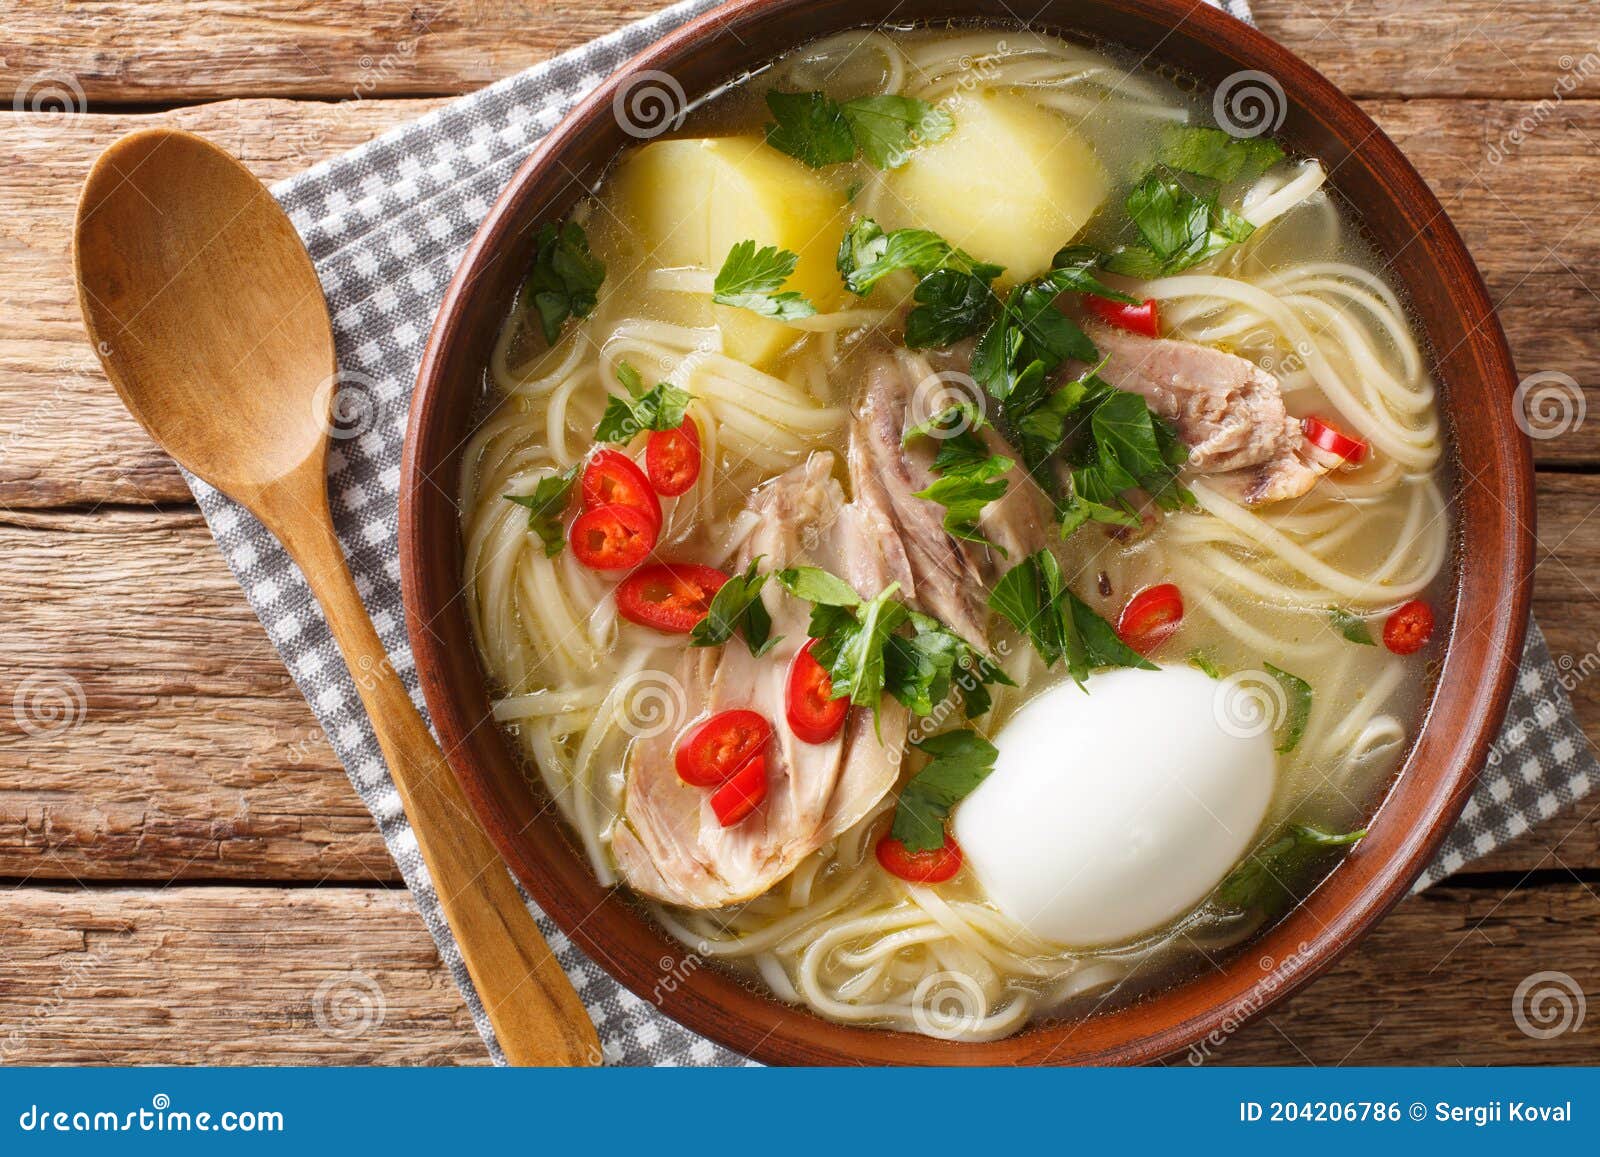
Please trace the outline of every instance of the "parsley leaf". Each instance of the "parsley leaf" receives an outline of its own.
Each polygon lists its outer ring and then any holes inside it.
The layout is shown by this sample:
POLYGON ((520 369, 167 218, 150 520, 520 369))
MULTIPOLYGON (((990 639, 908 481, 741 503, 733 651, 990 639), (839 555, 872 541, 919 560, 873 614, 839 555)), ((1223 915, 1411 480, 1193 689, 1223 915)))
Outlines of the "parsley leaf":
POLYGON ((1080 421, 1073 459, 1079 463, 1071 472, 1071 492, 1061 500, 1062 536, 1066 537, 1088 520, 1131 526, 1139 525, 1139 518, 1123 504, 1123 493, 1141 487, 1161 508, 1169 510, 1192 504, 1193 496, 1177 482, 1177 475, 1188 453, 1169 424, 1153 412, 1141 395, 1106 387, 1093 393, 1086 431, 1080 421))
POLYGON ((618 380, 629 392, 629 399, 610 394, 595 435, 597 441, 625 444, 641 432, 673 430, 683 424, 686 408, 693 396, 663 381, 646 391, 638 370, 625 361, 619 363, 616 372, 618 380))
POLYGON ((1274 750, 1281 753, 1292 751, 1299 743, 1306 729, 1313 701, 1313 690, 1307 681, 1264 661, 1263 667, 1280 685, 1286 696, 1285 717, 1278 730, 1278 742, 1274 750))
POLYGON ((1217 202, 1215 194, 1203 197, 1193 192, 1173 176, 1155 170, 1127 195, 1126 209, 1145 245, 1125 247, 1107 258, 1103 267, 1113 272, 1145 279, 1178 273, 1249 237, 1255 229, 1247 220, 1217 202))
POLYGON ((1217 888, 1214 899, 1224 907, 1246 911, 1259 910, 1271 919, 1291 907, 1296 898, 1293 889, 1303 881, 1314 863, 1335 848, 1352 845, 1366 836, 1366 829, 1337 834, 1306 824, 1292 824, 1281 837, 1255 852, 1228 875, 1217 888))
POLYGON ((833 607, 858 607, 862 601, 855 590, 846 582, 822 568, 800 566, 787 568, 777 572, 776 577, 782 586, 792 594, 806 601, 833 607))
POLYGON ((1159 160, 1170 168, 1223 182, 1254 179, 1285 158, 1284 151, 1275 141, 1268 137, 1236 138, 1221 129, 1173 125, 1163 135, 1158 152, 1159 160))
POLYGON ((794 271, 798 258, 795 253, 772 246, 757 249, 754 240, 744 240, 732 247, 722 267, 715 277, 713 300, 717 303, 746 309, 763 316, 787 321, 812 316, 817 312, 815 306, 798 291, 777 292, 794 271))
POLYGON ((566 470, 540 479, 531 495, 503 495, 505 499, 529 510, 528 529, 540 537, 547 557, 555 557, 560 554, 565 541, 562 522, 579 469, 577 464, 566 470))
POLYGON ((536 234, 534 262, 521 290, 521 303, 536 312, 546 343, 556 343, 562 323, 569 317, 585 318, 596 305, 598 292, 605 275, 605 265, 591 254, 584 230, 577 223, 567 222, 560 226, 546 222, 536 234))
POLYGON ((775 119, 764 128, 768 144, 814 168, 853 160, 856 150, 856 144, 849 125, 836 101, 821 92, 783 92, 775 89, 767 91, 766 102, 775 119))
POLYGON ((995 683, 1014 685, 1012 680, 977 651, 968 641, 931 617, 911 610, 907 615, 914 632, 910 636, 892 635, 886 642, 886 690, 916 715, 932 715, 957 687, 961 691, 965 717, 974 718, 986 712, 991 704, 988 686, 995 683))
POLYGON ((1354 644, 1372 646, 1376 645, 1366 620, 1350 611, 1337 607, 1328 607, 1328 614, 1335 629, 1347 640, 1354 644))
POLYGON ((872 218, 859 218, 844 235, 835 261, 847 288, 858 296, 867 296, 882 278, 898 270, 912 271, 919 279, 913 297, 915 303, 906 320, 906 339, 910 349, 950 345, 978 332, 991 321, 998 306, 990 283, 1004 271, 1001 266, 977 262, 935 233, 924 229, 901 229, 885 234, 872 218))
POLYGON ((952 808, 974 790, 992 771, 998 755, 995 746, 969 728, 939 734, 912 745, 932 757, 931 761, 906 784, 900 793, 890 834, 912 852, 931 850, 942 846, 945 839, 945 825, 952 808))
MULTIPOLYGON (((981 273, 962 272, 955 269, 940 269, 929 274, 918 283, 913 294, 914 305, 906 317, 905 336, 908 348, 915 349, 950 346, 981 331, 992 322, 999 305, 987 278, 981 273)), ((998 273, 999 267, 987 266, 981 269, 995 269, 998 273)))
POLYGON ((861 96, 844 102, 840 108, 866 161, 880 169, 894 169, 903 166, 913 148, 940 140, 953 130, 954 122, 949 112, 938 106, 913 98, 896 95, 861 96))
POLYGON ((994 323, 984 332, 975 348, 971 367, 972 376, 996 399, 1026 398, 1043 387, 1045 375, 1070 358, 1090 363, 1096 360, 1099 352, 1077 324, 1053 307, 1059 292, 1047 277, 1013 287, 994 323))
POLYGON ((1033 645, 1048 668, 1064 660, 1069 675, 1081 685, 1094 669, 1116 666, 1155 669, 1154 665, 1120 641, 1111 625, 1065 586, 1057 559, 1049 550, 1041 550, 1010 569, 996 584, 989 599, 989 607, 1004 617, 1033 645))
POLYGON ((1209 677, 1214 680, 1220 680, 1224 677, 1222 671, 1208 653, 1204 650, 1196 649, 1188 657, 1188 663, 1209 677))
POLYGON ((768 144, 814 168, 853 160, 859 151, 869 163, 883 170, 901 167, 915 147, 944 138, 955 126, 949 111, 917 99, 895 95, 865 96, 839 102, 821 92, 784 92, 769 89, 765 100, 775 120, 764 128, 768 144))
POLYGON ((953 404, 922 422, 911 425, 902 435, 901 446, 908 446, 919 437, 933 436, 945 441, 950 441, 982 428, 987 422, 981 407, 974 401, 964 400, 953 404), (952 433, 959 430, 960 434, 952 433))
POLYGON ((1069 245, 1058 251, 1052 261, 1052 269, 1041 277, 1059 292, 1074 292, 1085 293, 1128 304, 1139 304, 1142 300, 1119 291, 1100 281, 1096 274, 1098 266, 1105 260, 1105 254, 1093 247, 1085 245, 1069 245))
POLYGON ((1001 498, 1006 492, 1009 483, 1003 476, 1014 466, 1011 458, 993 454, 978 462, 946 469, 928 487, 914 493, 914 497, 936 502, 946 508, 942 526, 947 534, 957 539, 990 545, 1004 556, 1004 549, 990 542, 978 529, 978 521, 986 504, 1001 498))
POLYGON ((740 632, 753 657, 761 657, 783 637, 771 637, 771 616, 759 595, 769 575, 757 573, 758 558, 753 560, 742 575, 733 575, 718 589, 709 606, 707 615, 690 631, 689 644, 698 647, 722 645, 731 639, 736 630, 740 632))

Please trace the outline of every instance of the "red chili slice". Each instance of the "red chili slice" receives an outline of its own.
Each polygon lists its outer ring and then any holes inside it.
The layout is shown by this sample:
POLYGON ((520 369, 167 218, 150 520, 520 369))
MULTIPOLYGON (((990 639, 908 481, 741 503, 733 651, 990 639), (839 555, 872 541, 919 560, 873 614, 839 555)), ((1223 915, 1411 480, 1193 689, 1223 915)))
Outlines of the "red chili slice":
POLYGON ((615 592, 619 614, 629 621, 669 633, 688 633, 707 615, 712 597, 729 579, 721 570, 699 564, 665 563, 641 567, 621 581, 615 592))
POLYGON ((1178 586, 1168 583, 1145 588, 1131 598, 1120 615, 1116 630, 1123 642, 1142 655, 1147 655, 1173 634, 1181 624, 1184 612, 1182 596, 1178 586))
POLYGON ((812 639, 797 653, 791 665, 786 687, 786 719, 792 733, 805 743, 820 744, 831 740, 843 726, 850 704, 847 698, 833 698, 831 679, 827 671, 811 653, 816 640, 812 639))
POLYGON ((1157 304, 1154 298, 1135 304, 1129 304, 1086 293, 1083 297, 1083 304, 1088 311, 1107 324, 1149 337, 1158 337, 1160 332, 1157 304))
POLYGON ((736 825, 751 815, 766 797, 768 792, 765 756, 758 753, 750 759, 724 784, 711 795, 710 803, 720 823, 724 828, 736 825))
POLYGON ((627 455, 612 449, 602 449, 593 455, 585 467, 581 481, 583 507, 587 510, 607 506, 623 505, 638 508, 647 514, 658 529, 663 521, 660 503, 645 474, 627 455))
POLYGON ((1435 624, 1434 614, 1429 604, 1420 600, 1411 600, 1398 608, 1387 618, 1383 631, 1383 642, 1391 652, 1401 655, 1411 655, 1421 650, 1430 640, 1435 624))
POLYGON ((660 495, 671 497, 682 495, 692 487, 700 475, 702 454, 698 428, 693 419, 686 418, 681 425, 671 430, 651 432, 646 445, 646 468, 649 482, 660 495))
POLYGON ((961 849, 952 836, 947 834, 943 845, 936 849, 915 852, 909 851, 901 841, 889 836, 881 838, 875 848, 876 858, 885 870, 902 879, 912 883, 935 884, 950 880, 960 870, 963 860, 961 849))
POLYGON ((759 713, 745 709, 733 709, 718 713, 693 726, 679 739, 674 756, 674 765, 680 779, 693 786, 714 787, 727 781, 764 748, 772 734, 771 724, 759 713))
POLYGON ((659 533, 659 520, 652 520, 647 511, 631 505, 607 505, 583 511, 572 523, 568 537, 575 556, 581 564, 596 570, 631 570, 647 557, 656 544, 659 533))
POLYGON ((1310 416, 1302 420, 1303 431, 1307 440, 1316 446, 1343 459, 1351 465, 1357 465, 1365 460, 1369 452, 1369 446, 1365 441, 1346 434, 1321 418, 1310 416))

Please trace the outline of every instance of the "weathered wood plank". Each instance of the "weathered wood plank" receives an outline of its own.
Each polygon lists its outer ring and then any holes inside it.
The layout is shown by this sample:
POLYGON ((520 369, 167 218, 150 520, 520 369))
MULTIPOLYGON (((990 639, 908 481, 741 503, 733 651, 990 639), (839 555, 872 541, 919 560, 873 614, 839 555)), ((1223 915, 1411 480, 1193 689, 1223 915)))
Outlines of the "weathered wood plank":
MULTIPOLYGON (((0 135, 8 164, 0 167, 0 251, 7 264, 8 325, 0 333, 0 504, 14 507, 115 502, 182 502, 189 496, 175 470, 132 423, 104 382, 82 330, 70 277, 70 228, 79 184, 97 152, 123 133, 148 124, 173 123, 216 137, 268 179, 285 176, 433 107, 430 101, 354 101, 335 104, 240 100, 149 116, 44 117, 0 112, 0 135)), ((1533 108, 1506 102, 1375 103, 1375 115, 1411 154, 1442 197, 1475 252, 1501 308, 1522 374, 1556 370, 1583 384, 1600 415, 1600 330, 1591 323, 1596 299, 1583 282, 1600 264, 1600 216, 1592 215, 1600 179, 1600 102, 1570 102, 1548 115, 1520 146, 1510 147, 1508 134, 1533 108), (1491 146, 1506 153, 1500 164, 1489 163, 1491 146), (1530 196, 1529 189, 1561 192, 1530 196)), ((1537 444, 1541 462, 1600 463, 1600 422, 1584 421, 1568 432, 1537 444)))
POLYGON ((441 101, 393 101, 327 103, 280 101, 224 102, 149 116, 51 116, 0 112, 0 258, 8 272, 3 291, 8 323, 0 330, 0 507, 104 503, 190 502, 190 495, 176 469, 133 422, 105 380, 82 327, 71 271, 71 232, 79 187, 96 155, 119 136, 144 126, 173 125, 206 135, 234 152, 265 181, 280 180, 419 116, 441 101))
POLYGON ((187 878, 394 879, 398 876, 370 818, 214 546, 197 512, 114 511, 94 515, 0 514, 0 588, 8 625, 0 635, 0 696, 9 708, 0 714, 0 877, 51 879, 187 878))
MULTIPOLYGON (((16 0, 0 23, 0 90, 41 95, 70 76, 69 98, 87 103, 173 102, 266 94, 344 98, 467 92, 661 8, 655 0, 607 0, 583 6, 551 0, 464 0, 454 3, 367 0, 357 6, 335 0, 264 0, 244 6, 221 0, 165 0, 84 5, 58 0, 16 0)), ((1295 50, 1356 96, 1541 98, 1600 41, 1600 17, 1589 6, 1461 0, 1450 5, 1408 6, 1400 20, 1390 0, 1355 0, 1334 10, 1266 3, 1256 15, 1262 31, 1295 50)))
MULTIPOLYGON (((0 911, 0 1031, 0 1058, 8 1063, 161 1064, 213 1063, 472 1064, 484 1061, 482 1046, 407 894, 399 890, 176 888, 161 890, 31 888, 12 893, 0 911)), ((1230 1064, 1595 1063, 1600 1060, 1600 1035, 1580 1029, 1539 1041, 1522 1033, 1511 1011, 1516 985, 1532 972, 1563 971, 1590 993, 1600 984, 1591 933, 1600 905, 1588 888, 1573 883, 1508 893, 1444 887, 1401 904, 1348 959, 1295 998, 1211 1049, 1211 1061, 1230 1064)))
MULTIPOLYGON (((0 713, 0 877, 48 879, 396 879, 395 872, 364 809, 194 512, 119 510, 94 514, 35 512, 0 515, 0 604, 8 608, 7 630, 0 632, 0 701, 36 704, 32 735, 20 726, 27 714, 0 713), (47 711, 53 692, 64 693, 75 719, 57 732, 47 711)), ((1536 583, 1536 607, 1555 653, 1570 671, 1574 704, 1593 742, 1600 738, 1600 621, 1600 524, 1600 475, 1544 475, 1540 487, 1540 536, 1546 550, 1536 583)), ((1600 867, 1599 799, 1548 821, 1474 866, 1473 871, 1600 867)))

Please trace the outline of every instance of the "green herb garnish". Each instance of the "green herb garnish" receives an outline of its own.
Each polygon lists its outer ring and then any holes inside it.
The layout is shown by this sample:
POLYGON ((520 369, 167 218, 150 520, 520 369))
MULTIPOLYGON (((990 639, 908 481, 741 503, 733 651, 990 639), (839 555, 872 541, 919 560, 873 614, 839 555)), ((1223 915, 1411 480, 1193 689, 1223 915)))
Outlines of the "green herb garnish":
POLYGON ((1376 645, 1367 622, 1361 617, 1347 610, 1337 607, 1328 607, 1328 613, 1333 626, 1346 640, 1356 644, 1370 646, 1376 645))
POLYGON ((955 124, 948 111, 923 101, 896 95, 866 96, 839 102, 821 92, 787 92, 768 90, 765 100, 774 119, 764 130, 768 144, 814 168, 851 161, 859 151, 869 163, 882 170, 903 166, 913 148, 942 139, 951 132, 955 124))
POLYGON ((1197 649, 1191 652, 1187 660, 1189 664, 1199 670, 1213 680, 1222 680, 1223 672, 1214 661, 1206 652, 1197 649))
POLYGON ((942 733, 913 743, 914 747, 932 757, 931 761, 905 784, 899 795, 890 834, 912 852, 933 850, 945 843, 945 825, 952 808, 974 790, 992 771, 999 752, 994 746, 970 728, 942 733))
POLYGON ((1041 550, 1010 569, 994 586, 988 606, 1008 620, 1032 645, 1048 667, 1064 661, 1069 675, 1081 686, 1093 670, 1108 667, 1134 667, 1153 670, 1156 666, 1122 642, 1111 625, 1065 586, 1057 559, 1049 550, 1041 550))
POLYGON ((1280 753, 1292 751, 1299 743, 1306 729, 1313 700, 1313 691, 1311 685, 1303 679, 1264 661, 1263 667, 1279 684, 1286 696, 1285 717, 1278 729, 1278 739, 1275 750, 1280 753))
POLYGON ((1255 226, 1218 202, 1215 192, 1205 197, 1192 191, 1170 173, 1154 171, 1128 194, 1126 209, 1144 244, 1125 247, 1108 257, 1103 267, 1113 272, 1141 278, 1152 278, 1177 274, 1250 237, 1255 226))
POLYGON ((663 381, 646 390, 639 372, 627 362, 618 362, 616 377, 628 392, 628 398, 610 395, 595 435, 597 441, 626 444, 641 432, 673 430, 682 425, 692 395, 663 381))
POLYGON ((760 657, 778 643, 783 636, 771 637, 771 617, 760 595, 769 575, 757 573, 758 559, 752 560, 745 572, 731 576, 717 591, 709 605, 707 615, 694 626, 689 635, 690 645, 700 647, 722 645, 729 641, 737 631, 743 638, 753 657, 760 657))
POLYGON ((584 230, 576 223, 568 222, 558 227, 552 223, 543 224, 536 235, 534 262, 520 293, 522 305, 536 313, 547 344, 555 345, 562 325, 569 317, 584 318, 594 309, 605 274, 605 265, 591 254, 584 230))
POLYGON ((546 557, 556 557, 561 553, 565 540, 562 522, 579 469, 577 464, 565 470, 540 479, 531 495, 504 495, 504 499, 528 509, 528 529, 540 537, 546 557))
POLYGON ((1333 849, 1354 844, 1367 835, 1365 829, 1339 834, 1330 833, 1311 825, 1292 824, 1284 834, 1270 844, 1257 850, 1226 877, 1216 890, 1215 900, 1224 907, 1245 911, 1259 911, 1272 919, 1292 905, 1296 898, 1294 890, 1303 880, 1314 863, 1333 849))
POLYGON ((787 321, 809 317, 817 312, 816 307, 802 294, 796 291, 780 291, 783 284, 793 273, 799 257, 791 251, 769 246, 758 249, 752 239, 734 244, 714 280, 713 300, 717 303, 749 310, 762 316, 787 321))
POLYGON ((1173 169, 1222 182, 1254 179, 1284 159, 1284 151, 1273 139, 1264 137, 1237 138, 1218 128, 1171 126, 1163 135, 1158 154, 1160 162, 1173 169))

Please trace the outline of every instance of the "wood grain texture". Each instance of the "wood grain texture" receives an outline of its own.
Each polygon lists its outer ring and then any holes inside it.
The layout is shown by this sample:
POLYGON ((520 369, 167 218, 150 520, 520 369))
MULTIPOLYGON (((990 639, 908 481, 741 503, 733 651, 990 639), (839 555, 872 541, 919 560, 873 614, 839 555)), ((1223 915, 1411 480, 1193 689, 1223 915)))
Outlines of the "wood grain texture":
MULTIPOLYGON (((109 389, 85 339, 70 281, 70 224, 82 178, 100 151, 127 131, 168 123, 207 135, 232 150, 266 180, 282 178, 434 107, 433 101, 352 101, 336 104, 254 100, 225 102, 153 115, 46 117, 0 112, 0 139, 7 163, 0 166, 0 257, 8 270, 8 323, 0 332, 0 506, 39 507, 97 503, 188 502, 190 495, 176 471, 126 415, 109 389)), ((1588 286, 1600 264, 1600 215, 1593 214, 1600 178, 1600 102, 1573 101, 1546 115, 1520 146, 1510 146, 1508 134, 1536 108, 1511 102, 1376 102, 1369 109, 1417 163, 1461 228, 1500 307, 1521 374, 1558 370, 1585 387, 1590 411, 1600 416, 1600 333, 1591 321, 1598 299, 1588 286), (1529 185, 1569 190, 1570 195, 1529 200, 1529 185), (1493 164, 1490 149, 1500 147, 1505 159, 1493 164)), ((1536 445, 1542 464, 1600 464, 1600 419, 1536 445)))
MULTIPOLYGON (((40 735, 22 731, 16 712, 0 712, 0 877, 163 881, 173 879, 394 880, 398 877, 369 818, 195 511, 120 509, 94 513, 0 512, 0 603, 9 609, 7 629, 0 632, 0 703, 11 703, 25 684, 38 707, 40 735), (45 712, 55 690, 80 688, 82 707, 72 725, 52 732, 45 712)), ((1591 588, 1600 589, 1600 475, 1546 474, 1539 480, 1541 560, 1534 605, 1554 653, 1572 671, 1572 700, 1592 742, 1600 743, 1600 601, 1591 588)), ((1473 866, 1473 871, 1600 868, 1600 815, 1593 802, 1556 816, 1473 866)))
MULTIPOLYGON (((6 1063, 165 1064, 479 1064, 486 1058, 469 1018, 406 892, 358 889, 172 888, 163 890, 31 888, 12 894, 0 912, 0 1026, 0 1059, 6 1063)), ((1212 1064, 1600 1063, 1600 1035, 1588 1028, 1539 1041, 1522 1034, 1511 1014, 1517 982, 1534 971, 1563 970, 1591 993, 1600 982, 1591 936, 1600 903, 1588 887, 1574 883, 1514 892, 1444 886, 1402 903, 1347 960, 1301 993, 1209 1051, 1212 1064)))
MULTIPOLYGON (((73 3, 68 0, 14 0, 0 27, 5 49, 0 91, 43 94, 54 76, 73 78, 72 97, 89 105, 168 102, 270 94, 337 98, 464 93, 661 8, 652 0, 603 0, 585 5, 567 0, 362 0, 257 0, 247 6, 222 0, 73 3)), ((1353 95, 1530 98, 1549 96, 1558 75, 1595 48, 1597 19, 1585 6, 1505 4, 1492 0, 1458 0, 1450 4, 1396 6, 1395 0, 1356 0, 1331 7, 1262 3, 1256 17, 1263 31, 1298 52, 1353 95)))

